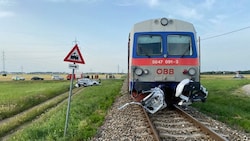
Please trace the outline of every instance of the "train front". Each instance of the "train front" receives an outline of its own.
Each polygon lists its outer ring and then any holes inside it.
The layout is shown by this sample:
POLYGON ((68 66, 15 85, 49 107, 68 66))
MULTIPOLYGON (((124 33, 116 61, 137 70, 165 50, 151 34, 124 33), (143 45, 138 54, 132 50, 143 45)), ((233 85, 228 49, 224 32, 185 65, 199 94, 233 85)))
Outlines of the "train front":
POLYGON ((129 77, 129 90, 135 101, 142 103, 147 110, 153 113, 162 108, 176 104, 182 105, 185 104, 189 104, 196 101, 205 101, 208 93, 204 87, 200 84, 199 53, 196 43, 196 33, 192 24, 184 21, 173 19, 162 18, 158 19, 148 20, 135 24, 129 36, 129 77))

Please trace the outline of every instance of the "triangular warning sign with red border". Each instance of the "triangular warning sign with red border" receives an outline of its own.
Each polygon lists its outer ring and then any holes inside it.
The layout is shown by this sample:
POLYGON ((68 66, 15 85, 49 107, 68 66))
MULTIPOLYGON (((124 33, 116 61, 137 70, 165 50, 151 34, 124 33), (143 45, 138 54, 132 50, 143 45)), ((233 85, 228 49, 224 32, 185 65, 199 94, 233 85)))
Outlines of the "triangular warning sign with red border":
POLYGON ((79 49, 77 44, 76 44, 69 53, 64 59, 64 61, 68 62, 72 62, 77 63, 85 64, 84 60, 79 49))

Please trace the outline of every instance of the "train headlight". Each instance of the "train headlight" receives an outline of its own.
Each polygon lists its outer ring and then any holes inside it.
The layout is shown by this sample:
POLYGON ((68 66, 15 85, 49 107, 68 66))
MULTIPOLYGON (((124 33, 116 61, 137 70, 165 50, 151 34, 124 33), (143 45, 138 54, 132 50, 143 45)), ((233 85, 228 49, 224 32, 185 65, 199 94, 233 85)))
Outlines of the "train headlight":
POLYGON ((143 74, 143 70, 140 68, 136 68, 135 70, 135 74, 139 76, 143 74))
POLYGON ((166 18, 162 18, 161 20, 161 24, 164 26, 166 26, 168 23, 168 19, 166 18))
POLYGON ((196 73, 196 69, 195 68, 191 68, 188 70, 188 74, 191 76, 195 75, 196 73))

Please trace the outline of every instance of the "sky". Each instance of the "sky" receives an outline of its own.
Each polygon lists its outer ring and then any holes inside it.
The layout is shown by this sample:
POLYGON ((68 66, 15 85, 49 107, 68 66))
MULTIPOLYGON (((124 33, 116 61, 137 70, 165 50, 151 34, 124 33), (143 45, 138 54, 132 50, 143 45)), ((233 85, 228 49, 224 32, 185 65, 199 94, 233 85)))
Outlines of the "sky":
POLYGON ((197 36, 201 38, 201 71, 227 71, 250 70, 250 47, 249 43, 250 35, 250 0, 148 0, 0 0, 0 71, 15 72, 69 72, 73 71, 69 67, 70 62, 63 61, 77 41, 80 51, 86 64, 79 64, 78 72, 127 72, 127 49, 128 35, 133 25, 138 22, 150 19, 166 17, 169 18, 179 19, 193 23, 197 32, 197 36))

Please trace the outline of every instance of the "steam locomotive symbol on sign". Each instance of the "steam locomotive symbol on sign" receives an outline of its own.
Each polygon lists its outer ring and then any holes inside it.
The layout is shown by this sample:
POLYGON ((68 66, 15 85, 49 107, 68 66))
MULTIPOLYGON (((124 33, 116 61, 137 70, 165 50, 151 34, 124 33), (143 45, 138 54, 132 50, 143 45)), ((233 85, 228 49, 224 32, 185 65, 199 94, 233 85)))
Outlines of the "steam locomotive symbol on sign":
POLYGON ((75 51, 72 55, 71 53, 70 59, 77 60, 79 60, 79 57, 77 53, 75 51))
POLYGON ((68 62, 72 62, 76 63, 85 64, 85 62, 82 56, 77 44, 73 47, 73 48, 64 59, 64 61, 68 62))

